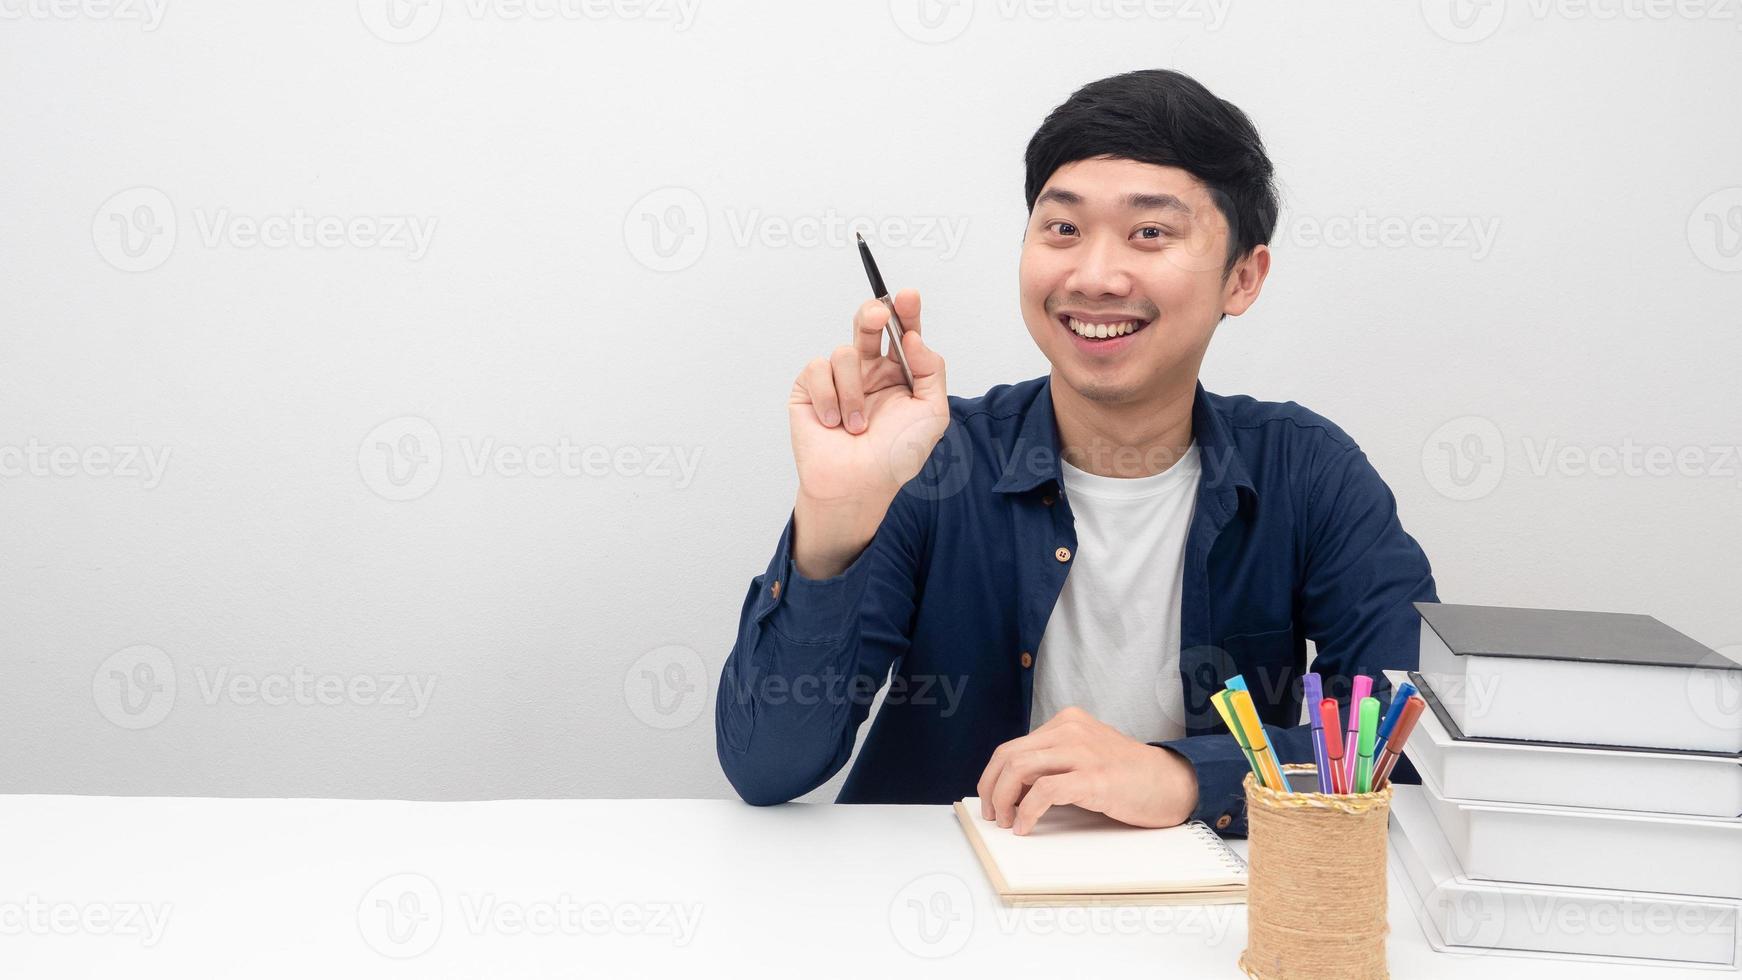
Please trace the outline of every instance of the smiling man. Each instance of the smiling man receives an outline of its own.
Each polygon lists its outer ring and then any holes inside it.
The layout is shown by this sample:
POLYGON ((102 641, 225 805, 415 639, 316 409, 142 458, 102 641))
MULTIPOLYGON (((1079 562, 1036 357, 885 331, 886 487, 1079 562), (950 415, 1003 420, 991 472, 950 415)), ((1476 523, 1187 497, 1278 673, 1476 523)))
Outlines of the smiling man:
POLYGON ((1207 393, 1197 375, 1217 324, 1252 307, 1267 276, 1277 206, 1270 161, 1247 115, 1176 71, 1138 71, 1085 85, 1046 119, 1026 149, 1028 221, 1020 259, 1021 309, 1029 334, 1051 364, 1051 374, 966 399, 947 396, 944 359, 927 342, 916 291, 896 294, 913 389, 881 342, 888 311, 869 301, 853 317, 853 342, 809 363, 794 384, 787 408, 800 489, 768 569, 751 583, 716 702, 717 754, 732 785, 751 804, 782 803, 818 787, 845 765, 877 691, 891 684, 838 801, 942 804, 977 794, 987 817, 1025 834, 1051 805, 1072 804, 1151 828, 1200 818, 1226 834, 1244 834, 1243 757, 1208 701, 1230 675, 1244 673, 1269 737, 1284 762, 1311 762, 1310 730, 1298 722, 1308 639, 1328 695, 1347 702, 1354 674, 1374 675, 1376 696, 1390 690, 1379 671, 1415 667, 1419 625, 1411 602, 1437 599, 1428 559, 1399 523, 1392 494, 1354 441, 1335 424, 1297 404, 1207 393))

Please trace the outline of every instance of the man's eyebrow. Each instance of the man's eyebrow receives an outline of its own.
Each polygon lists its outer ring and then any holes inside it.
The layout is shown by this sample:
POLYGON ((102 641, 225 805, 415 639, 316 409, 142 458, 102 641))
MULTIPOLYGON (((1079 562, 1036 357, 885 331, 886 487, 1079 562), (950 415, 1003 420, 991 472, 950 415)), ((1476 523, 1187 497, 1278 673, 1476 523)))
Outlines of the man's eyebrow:
POLYGON ((1193 210, 1174 194, 1160 193, 1155 194, 1143 193, 1134 193, 1127 196, 1126 202, 1131 208, 1141 210, 1177 210, 1189 217, 1193 210))
MULTIPOLYGON (((1123 202, 1129 207, 1138 210, 1171 210, 1178 211, 1188 217, 1193 214, 1192 210, 1185 202, 1175 195, 1167 193, 1146 193, 1138 192, 1127 195, 1123 202)), ((1049 188, 1038 196, 1035 203, 1037 207, 1042 204, 1053 202, 1067 206, 1081 205, 1084 199, 1080 194, 1063 188, 1049 188)))

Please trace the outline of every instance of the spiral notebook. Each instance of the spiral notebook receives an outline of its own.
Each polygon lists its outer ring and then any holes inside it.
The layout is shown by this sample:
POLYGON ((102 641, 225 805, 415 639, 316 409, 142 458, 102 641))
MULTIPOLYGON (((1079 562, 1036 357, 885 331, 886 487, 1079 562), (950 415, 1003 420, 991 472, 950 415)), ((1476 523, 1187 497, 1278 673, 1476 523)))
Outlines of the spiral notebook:
POLYGON ((1069 805, 1050 808, 1028 835, 1022 836, 982 818, 979 798, 967 798, 955 804, 954 810, 991 883, 1005 904, 1013 906, 1125 905, 1183 905, 1244 903, 1247 890, 1247 864, 1210 828, 1198 820, 1171 828, 1149 829, 1129 826, 1098 813, 1069 805))

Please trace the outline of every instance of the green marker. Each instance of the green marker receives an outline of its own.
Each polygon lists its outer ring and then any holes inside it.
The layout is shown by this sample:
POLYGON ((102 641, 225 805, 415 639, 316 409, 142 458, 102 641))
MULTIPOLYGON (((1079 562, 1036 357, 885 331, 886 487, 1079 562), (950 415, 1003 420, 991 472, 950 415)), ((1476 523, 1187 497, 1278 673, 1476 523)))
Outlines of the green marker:
POLYGON ((1378 699, 1369 696, 1359 702, 1359 726, 1357 743, 1356 780, 1355 793, 1370 793, 1377 730, 1380 708, 1378 699))

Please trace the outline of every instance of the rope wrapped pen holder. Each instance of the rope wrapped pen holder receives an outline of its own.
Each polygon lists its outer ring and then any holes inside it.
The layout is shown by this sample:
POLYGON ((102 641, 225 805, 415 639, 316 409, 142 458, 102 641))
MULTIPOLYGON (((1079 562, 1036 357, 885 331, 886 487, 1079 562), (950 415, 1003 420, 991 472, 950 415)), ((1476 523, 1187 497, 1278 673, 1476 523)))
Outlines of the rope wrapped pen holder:
POLYGON ((1326 794, 1318 792, 1316 765, 1284 765, 1284 777, 1297 792, 1284 792, 1258 785, 1250 773, 1245 780, 1248 828, 1248 942, 1238 961, 1243 973, 1255 980, 1304 980, 1334 977, 1350 980, 1385 980, 1388 976, 1385 941, 1388 932, 1387 845, 1391 787, 1363 794, 1326 794))

